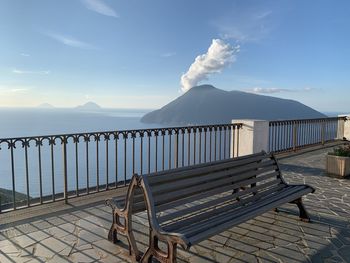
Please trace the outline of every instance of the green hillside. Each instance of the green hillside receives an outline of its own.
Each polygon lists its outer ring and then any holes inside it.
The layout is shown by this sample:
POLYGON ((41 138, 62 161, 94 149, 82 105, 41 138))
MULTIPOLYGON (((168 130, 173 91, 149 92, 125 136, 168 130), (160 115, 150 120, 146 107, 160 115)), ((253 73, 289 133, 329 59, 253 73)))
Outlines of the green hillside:
MULTIPOLYGON (((0 203, 2 204, 13 203, 13 198, 12 194, 13 194, 11 190, 4 189, 0 188, 0 203)), ((25 200, 27 199, 27 195, 26 195, 22 193, 16 192, 15 195, 16 202, 20 201, 25 200)))

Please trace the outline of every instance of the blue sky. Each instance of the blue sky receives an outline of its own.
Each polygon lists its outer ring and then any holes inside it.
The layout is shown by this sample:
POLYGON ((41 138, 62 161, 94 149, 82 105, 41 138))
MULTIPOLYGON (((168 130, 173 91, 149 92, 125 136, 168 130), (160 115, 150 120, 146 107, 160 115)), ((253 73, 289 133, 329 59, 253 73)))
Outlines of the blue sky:
POLYGON ((181 75, 191 76, 191 83, 208 83, 225 90, 239 90, 297 100, 321 111, 349 111, 350 85, 350 15, 350 1, 228 1, 160 0, 156 1, 68 0, 53 1, 39 0, 0 0, 0 107, 33 106, 46 102, 59 107, 72 107, 92 100, 105 107, 124 108, 158 108, 182 94, 181 75), (208 49, 213 43, 216 39, 230 52, 216 61, 216 51, 209 55, 208 49), (210 71, 199 73, 204 69, 193 62, 201 54, 204 61, 219 63, 210 71))

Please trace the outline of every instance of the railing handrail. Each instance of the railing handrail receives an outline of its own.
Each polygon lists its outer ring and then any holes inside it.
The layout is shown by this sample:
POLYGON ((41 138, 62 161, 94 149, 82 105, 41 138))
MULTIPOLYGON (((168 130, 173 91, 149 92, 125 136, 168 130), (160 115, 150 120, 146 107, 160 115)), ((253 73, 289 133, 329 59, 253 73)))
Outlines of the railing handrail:
POLYGON ((38 135, 32 136, 14 137, 10 137, 0 138, 0 143, 5 141, 14 140, 16 141, 25 139, 28 140, 40 138, 46 138, 55 137, 57 138, 62 137, 83 136, 97 134, 112 134, 119 133, 117 134, 134 133, 144 133, 156 131, 178 130, 185 129, 203 129, 207 128, 212 129, 223 127, 232 127, 234 126, 238 128, 242 128, 242 123, 227 123, 223 124, 219 124, 197 125, 182 126, 166 127, 151 128, 135 129, 116 130, 102 131, 85 132, 77 133, 66 133, 58 134, 38 135))
POLYGON ((275 120, 269 121, 269 125, 276 124, 284 123, 297 122, 301 123, 304 122, 309 122, 324 121, 341 120, 347 120, 347 117, 345 116, 340 116, 338 117, 328 117, 322 118, 304 119, 293 119, 275 120))

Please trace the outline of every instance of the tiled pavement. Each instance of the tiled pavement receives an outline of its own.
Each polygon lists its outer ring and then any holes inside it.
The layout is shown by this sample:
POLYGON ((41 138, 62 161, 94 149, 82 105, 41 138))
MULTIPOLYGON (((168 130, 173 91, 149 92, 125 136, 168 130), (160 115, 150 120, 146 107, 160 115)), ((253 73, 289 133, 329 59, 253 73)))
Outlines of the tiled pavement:
MULTIPOLYGON (((287 181, 293 183, 308 183, 316 188, 316 194, 310 194, 304 198, 306 207, 312 217, 313 223, 305 223, 298 220, 296 207, 292 205, 284 205, 278 214, 272 211, 215 236, 193 247, 188 251, 178 250, 178 261, 183 262, 324 262, 350 262, 350 179, 341 179, 327 176, 324 171, 325 155, 329 149, 324 149, 280 159, 281 169, 287 181)), ((130 261, 126 247, 126 240, 122 238, 119 247, 107 241, 107 234, 111 220, 111 214, 109 208, 104 206, 101 201, 82 201, 72 201, 70 205, 56 204, 43 208, 5 214, 0 220, 0 262, 126 262, 130 261)), ((148 239, 145 213, 139 213, 134 219, 136 229, 136 238, 141 251, 144 251, 148 239)))

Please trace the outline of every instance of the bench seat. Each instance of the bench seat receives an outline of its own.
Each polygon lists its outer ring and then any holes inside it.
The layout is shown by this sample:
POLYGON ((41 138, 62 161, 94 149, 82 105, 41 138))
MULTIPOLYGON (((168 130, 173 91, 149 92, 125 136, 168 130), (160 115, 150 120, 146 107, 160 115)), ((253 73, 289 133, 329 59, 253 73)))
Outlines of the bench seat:
POLYGON ((275 156, 262 152, 257 154, 249 155, 202 167, 193 166, 189 169, 178 172, 170 170, 160 176, 156 173, 149 175, 141 175, 138 182, 144 193, 144 197, 135 197, 134 209, 142 208, 138 201, 145 199, 150 226, 149 248, 143 256, 141 262, 150 262, 153 256, 160 262, 176 262, 176 248, 178 244, 187 249, 201 241, 278 207, 286 203, 294 203, 298 206, 301 220, 309 221, 310 219, 302 203, 302 196, 314 192, 313 187, 306 185, 291 185, 286 183, 282 177, 275 156), (167 251, 162 251, 158 245, 159 239, 167 244, 167 251))
MULTIPOLYGON (((173 216, 171 221, 161 224, 160 225, 165 232, 174 232, 181 233, 184 237, 184 241, 187 241, 187 248, 194 244, 206 239, 210 236, 218 234, 231 227, 240 224, 257 216, 257 214, 262 214, 280 206, 282 204, 291 202, 298 198, 301 194, 303 195, 313 192, 309 187, 302 185, 296 185, 294 186, 287 186, 279 189, 273 188, 275 191, 258 199, 251 198, 241 199, 245 204, 243 205, 231 200, 219 205, 211 204, 207 204, 210 206, 203 209, 198 207, 201 205, 190 207, 202 209, 195 213, 195 215, 191 214, 184 215, 172 213, 168 214, 166 218, 173 216)), ((195 209, 189 209, 186 211, 182 211, 189 213, 195 209)), ((158 221, 162 222, 162 217, 158 217, 158 221)))
MULTIPOLYGON (((139 182, 140 176, 134 173, 128 186, 126 195, 112 198, 105 200, 105 204, 111 207, 113 221, 107 237, 111 242, 116 243, 118 242, 117 233, 127 237, 129 248, 129 254, 134 260, 139 260, 141 256, 136 244, 132 229, 132 222, 131 218, 133 214, 141 212, 147 209, 144 199, 144 195, 143 190, 138 186, 139 182)), ((156 172, 151 174, 154 178, 161 178, 166 175, 177 176, 193 172, 194 170, 199 171, 203 171, 210 167, 214 167, 219 165, 223 165, 226 163, 231 162, 231 159, 226 159, 209 163, 205 163, 191 166, 156 172)))

